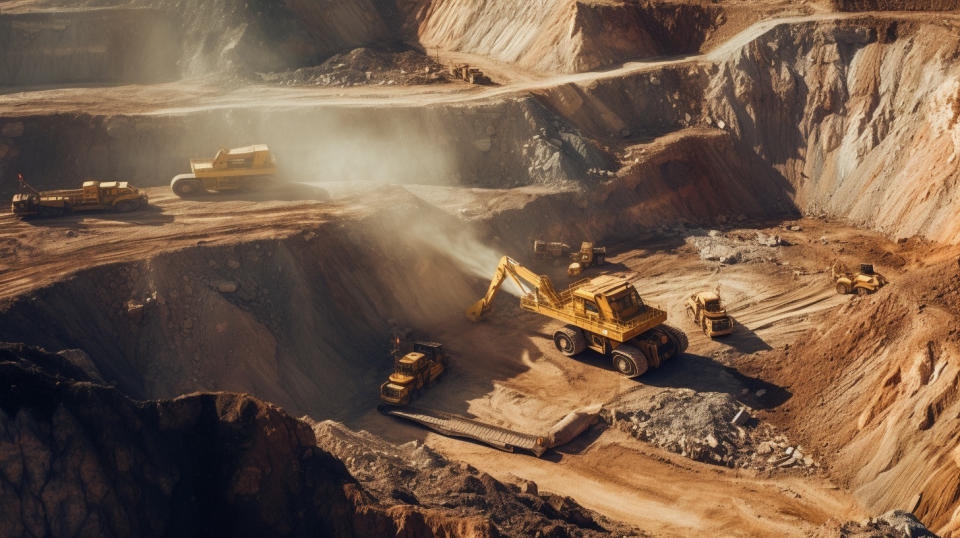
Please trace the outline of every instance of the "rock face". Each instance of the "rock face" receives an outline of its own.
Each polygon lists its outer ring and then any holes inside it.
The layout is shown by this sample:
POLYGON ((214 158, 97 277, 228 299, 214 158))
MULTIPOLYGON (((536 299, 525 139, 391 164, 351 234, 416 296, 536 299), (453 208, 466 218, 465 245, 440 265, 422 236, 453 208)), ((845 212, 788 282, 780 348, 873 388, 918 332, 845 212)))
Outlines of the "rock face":
POLYGON ((190 395, 163 402, 134 402, 112 387, 91 383, 91 377, 61 357, 18 345, 0 346, 0 519, 3 535, 92 536, 180 536, 351 535, 355 508, 348 495, 357 493, 355 482, 340 462, 316 447, 308 425, 291 418, 279 408, 244 395, 222 393, 190 395))
MULTIPOLYGON (((149 9, 116 8, 84 12, 66 12, 46 11, 41 13, 9 14, 0 15, 0 82, 8 86, 86 82, 124 82, 139 83, 163 81, 177 79, 181 37, 173 16, 167 12, 149 9)), ((0 136, 12 136, 4 130, 0 136)))
POLYGON ((333 421, 316 424, 317 437, 307 422, 290 417, 281 408, 240 393, 197 393, 163 401, 135 401, 101 382, 93 363, 77 352, 54 354, 19 344, 0 344, 0 536, 344 536, 471 537, 516 536, 601 536, 611 531, 636 536, 636 530, 606 521, 567 498, 520 491, 466 465, 448 461, 423 446, 395 446, 367 433, 356 433, 333 421), (362 479, 359 485, 350 472, 362 479))

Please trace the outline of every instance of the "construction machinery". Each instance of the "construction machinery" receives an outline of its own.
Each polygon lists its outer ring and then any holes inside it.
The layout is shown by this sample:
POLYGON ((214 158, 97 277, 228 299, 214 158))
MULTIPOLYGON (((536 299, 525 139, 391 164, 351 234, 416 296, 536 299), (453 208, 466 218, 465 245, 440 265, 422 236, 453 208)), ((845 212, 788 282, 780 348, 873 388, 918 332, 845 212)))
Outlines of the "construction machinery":
POLYGON ((836 282, 836 289, 839 294, 846 294, 855 293, 858 295, 864 295, 875 292, 880 288, 888 283, 887 279, 882 275, 876 272, 872 264, 860 264, 860 268, 859 272, 850 272, 844 265, 839 262, 835 262, 831 268, 833 277, 836 282))
POLYGON ((122 181, 103 182, 90 180, 83 182, 81 188, 41 191, 34 188, 24 181, 22 175, 18 175, 20 191, 12 197, 11 209, 14 214, 21 217, 37 216, 42 217, 56 217, 71 212, 105 210, 124 212, 134 211, 146 206, 148 202, 148 195, 126 182, 122 181))
POLYGON ((568 275, 575 276, 581 274, 584 269, 593 266, 605 264, 606 247, 595 247, 592 242, 582 241, 579 251, 573 251, 568 244, 561 242, 548 242, 540 240, 535 240, 533 246, 534 258, 542 260, 557 260, 566 258, 572 261, 568 267, 568 275))
POLYGON ((505 255, 500 261, 485 295, 467 310, 467 317, 474 321, 480 320, 490 311, 495 296, 508 276, 521 290, 520 305, 522 309, 546 316, 559 322, 552 335, 555 346, 564 355, 573 356, 590 349, 610 357, 614 368, 623 375, 629 377, 639 376, 651 368, 659 367, 663 361, 684 352, 688 344, 686 335, 680 330, 664 324, 668 316, 664 310, 645 304, 632 284, 624 279, 606 275, 578 281, 562 291, 556 291, 549 277, 534 273, 505 255))
POLYGON ((450 67, 450 74, 455 78, 468 82, 472 84, 483 85, 491 84, 492 82, 490 78, 483 73, 480 69, 470 67, 469 64, 457 64, 450 67))
POLYGON ((593 242, 582 242, 579 252, 570 253, 572 262, 568 267, 568 275, 575 276, 581 274, 582 270, 597 265, 602 265, 605 263, 606 247, 594 247, 593 242))
POLYGON ((180 197, 195 196, 213 191, 218 192, 246 190, 261 186, 266 182, 272 180, 276 172, 275 161, 267 145, 254 145, 231 149, 220 149, 212 159, 190 159, 192 173, 176 175, 171 182, 171 190, 180 197))
POLYGON ((442 345, 434 342, 414 342, 412 351, 402 355, 396 350, 394 354, 394 371, 380 387, 380 397, 383 402, 392 405, 408 405, 417 395, 419 391, 430 385, 445 371, 447 364, 447 358, 442 345))
POLYGON ((708 291, 692 295, 686 302, 686 309, 693 319, 694 323, 698 325, 709 338, 733 333, 735 323, 732 317, 727 314, 726 309, 717 293, 708 291))

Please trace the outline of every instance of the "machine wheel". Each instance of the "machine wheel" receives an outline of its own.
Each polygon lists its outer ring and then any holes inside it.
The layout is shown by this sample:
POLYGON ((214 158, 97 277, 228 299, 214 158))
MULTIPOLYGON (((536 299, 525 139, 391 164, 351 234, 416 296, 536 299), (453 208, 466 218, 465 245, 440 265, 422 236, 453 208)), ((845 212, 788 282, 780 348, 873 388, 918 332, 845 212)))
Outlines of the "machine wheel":
POLYGON ((192 177, 186 177, 176 176, 171 183, 171 188, 176 195, 183 197, 197 196, 205 192, 201 181, 192 177))
POLYGON ((646 359, 638 348, 627 344, 622 344, 611 353, 611 359, 613 368, 626 377, 636 377, 646 372, 648 368, 648 364, 646 359))
POLYGON ((869 292, 869 290, 863 287, 859 287, 855 289, 857 295, 863 297, 861 296, 866 296, 869 292))
POLYGON ((840 294, 846 294, 850 293, 850 291, 848 287, 843 283, 842 282, 838 282, 836 288, 837 292, 840 294))
POLYGON ((688 349, 689 342, 686 334, 681 330, 669 325, 662 325, 663 330, 667 333, 669 338, 673 341, 677 349, 676 354, 678 355, 683 353, 688 349))
POLYGON ((45 218, 57 217, 64 214, 64 208, 60 207, 40 206, 38 210, 38 216, 45 218))
POLYGON ((139 201, 129 200, 123 200, 115 205, 115 210, 119 212, 130 212, 139 209, 141 205, 139 201))
POLYGON ((567 356, 573 356, 582 352, 586 347, 586 340, 581 329, 571 325, 566 325, 555 331, 553 338, 556 348, 562 353, 567 356))

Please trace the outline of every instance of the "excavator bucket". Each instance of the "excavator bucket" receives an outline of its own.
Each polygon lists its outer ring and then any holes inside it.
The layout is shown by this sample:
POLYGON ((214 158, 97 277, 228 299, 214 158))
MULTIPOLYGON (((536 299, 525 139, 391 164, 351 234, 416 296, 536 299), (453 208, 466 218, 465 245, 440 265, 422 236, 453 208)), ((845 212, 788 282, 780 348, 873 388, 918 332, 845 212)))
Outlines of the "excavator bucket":
POLYGON ((482 319, 485 314, 484 304, 484 300, 482 299, 472 305, 471 307, 467 309, 466 314, 467 318, 472 321, 478 321, 482 319))

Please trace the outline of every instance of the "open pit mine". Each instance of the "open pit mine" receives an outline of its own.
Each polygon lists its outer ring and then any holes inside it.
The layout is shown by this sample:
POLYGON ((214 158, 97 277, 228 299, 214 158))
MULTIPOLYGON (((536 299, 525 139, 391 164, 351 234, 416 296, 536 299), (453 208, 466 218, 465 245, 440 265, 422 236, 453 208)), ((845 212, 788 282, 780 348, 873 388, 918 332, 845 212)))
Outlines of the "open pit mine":
POLYGON ((701 536, 960 537, 960 0, 890 0, 0 0, 0 536, 5 537, 498 537, 701 536))

